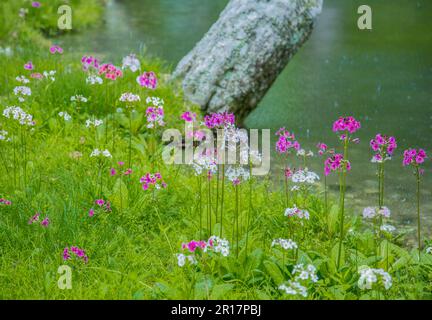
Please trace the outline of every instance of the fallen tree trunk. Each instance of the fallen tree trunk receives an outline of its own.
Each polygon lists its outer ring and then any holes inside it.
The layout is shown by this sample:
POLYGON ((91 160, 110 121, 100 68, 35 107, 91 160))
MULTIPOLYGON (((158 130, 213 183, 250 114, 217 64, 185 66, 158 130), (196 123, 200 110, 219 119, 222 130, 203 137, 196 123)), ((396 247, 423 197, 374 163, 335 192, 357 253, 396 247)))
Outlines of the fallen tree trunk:
POLYGON ((216 112, 224 110, 229 110, 235 113, 240 120, 245 118, 258 104, 283 69, 300 47, 308 38, 312 31, 315 17, 321 12, 322 0, 231 0, 216 22, 202 39, 179 63, 173 74, 173 78, 181 78, 186 99, 201 106, 205 112, 216 112))

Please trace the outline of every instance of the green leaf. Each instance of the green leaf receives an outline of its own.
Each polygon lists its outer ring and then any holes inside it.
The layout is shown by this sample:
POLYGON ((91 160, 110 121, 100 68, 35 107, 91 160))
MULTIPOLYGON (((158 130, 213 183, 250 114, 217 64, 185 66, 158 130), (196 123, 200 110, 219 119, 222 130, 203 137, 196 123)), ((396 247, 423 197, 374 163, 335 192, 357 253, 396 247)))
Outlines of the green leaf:
POLYGON ((234 285, 232 284, 218 284, 220 285, 215 285, 213 289, 211 294, 210 299, 217 300, 223 299, 226 295, 227 293, 233 289, 234 285))
POLYGON ((119 209, 126 208, 128 207, 128 190, 126 184, 123 182, 121 178, 117 178, 113 188, 112 194, 110 198, 111 201, 114 206, 119 209))
POLYGON ((275 284, 279 285, 285 281, 284 277, 281 271, 277 265, 273 262, 269 260, 265 260, 267 261, 264 261, 264 266, 269 276, 271 277, 275 284))

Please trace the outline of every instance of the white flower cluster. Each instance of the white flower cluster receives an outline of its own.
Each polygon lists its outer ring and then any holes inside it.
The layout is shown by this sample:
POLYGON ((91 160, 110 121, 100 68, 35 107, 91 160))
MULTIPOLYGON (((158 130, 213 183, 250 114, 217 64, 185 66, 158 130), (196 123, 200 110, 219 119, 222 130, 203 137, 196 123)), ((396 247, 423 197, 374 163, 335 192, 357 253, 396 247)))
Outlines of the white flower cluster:
POLYGON ((313 157, 314 155, 314 154, 310 149, 307 153, 305 150, 306 149, 301 149, 297 151, 297 156, 309 157, 313 157))
POLYGON ((7 118, 11 118, 18 121, 21 125, 33 126, 36 124, 33 120, 33 116, 25 112, 22 108, 14 106, 10 106, 3 110, 3 115, 7 118))
POLYGON ((31 81, 24 76, 22 74, 21 76, 17 76, 16 78, 16 82, 17 81, 24 84, 27 84, 31 81))
POLYGON ((288 284, 283 284, 279 286, 279 290, 281 290, 285 292, 286 294, 291 295, 300 295, 304 297, 307 297, 307 288, 302 285, 298 282, 290 280, 289 279, 288 284))
POLYGON ((250 178, 250 174, 249 170, 242 167, 230 166, 229 166, 225 174, 229 181, 230 181, 234 184, 237 184, 241 182, 241 181, 245 181, 249 179, 250 178))
POLYGON ((195 257, 194 255, 186 255, 182 253, 180 253, 176 255, 177 257, 177 262, 179 267, 183 267, 186 263, 187 262, 192 265, 196 265, 198 262, 195 257))
POLYGON ((294 275, 298 274, 295 279, 296 280, 309 280, 313 282, 317 282, 318 281, 318 277, 316 273, 316 269, 314 265, 308 264, 305 268, 304 264, 297 264, 299 265, 295 265, 293 270, 292 273, 294 275))
POLYGON ((18 100, 21 102, 24 102, 25 100, 24 96, 31 96, 32 93, 30 88, 26 86, 16 86, 13 91, 16 96, 18 96, 18 100))
POLYGON ((432 254, 432 247, 427 247, 426 250, 427 255, 428 254, 432 254))
POLYGON ((211 236, 208 241, 209 246, 205 248, 209 248, 215 252, 220 254, 225 257, 229 255, 230 251, 229 241, 216 236, 211 236))
POLYGON ((296 249, 298 248, 297 243, 290 239, 284 239, 278 238, 280 239, 274 239, 271 246, 273 247, 277 245, 281 246, 284 250, 289 250, 296 249))
POLYGON ((95 149, 94 149, 90 155, 90 157, 96 157, 103 156, 107 158, 112 158, 112 156, 108 149, 103 150, 95 149))
POLYGON ((377 159, 375 156, 371 158, 370 162, 373 163, 382 163, 386 161, 388 161, 392 159, 390 156, 386 156, 384 159, 380 158, 382 159, 377 159))
POLYGON ((70 98, 70 101, 75 102, 75 101, 77 102, 81 102, 85 103, 89 100, 87 98, 82 95, 75 95, 70 98))
POLYGON ((99 84, 99 85, 103 84, 103 79, 100 77, 96 75, 89 75, 86 79, 86 83, 92 85, 99 84))
POLYGON ((213 156, 209 155, 200 155, 196 157, 195 158, 192 164, 192 168, 194 169, 196 177, 202 174, 203 172, 207 173, 214 174, 217 172, 217 165, 215 160, 213 156))
POLYGON ((139 95, 136 95, 132 93, 128 92, 127 93, 123 93, 119 99, 119 101, 124 102, 139 102, 141 100, 139 95))
POLYGON ((0 141, 11 141, 11 138, 8 138, 8 132, 4 130, 0 130, 0 141))
POLYGON ((310 216, 308 211, 297 208, 295 204, 293 208, 287 208, 285 211, 284 215, 288 217, 292 217, 295 216, 299 218, 300 219, 304 219, 309 220, 310 216))
POLYGON ((86 127, 88 128, 92 126, 97 127, 103 124, 103 120, 101 119, 96 119, 93 121, 89 119, 87 119, 86 122, 86 127))
POLYGON ((386 207, 382 206, 384 207, 368 207, 364 208, 363 213, 363 218, 367 218, 372 219, 376 217, 381 216, 384 218, 389 218, 391 214, 390 210, 386 207))
POLYGON ((294 281, 290 280, 287 284, 283 284, 279 286, 279 290, 283 291, 289 295, 300 295, 307 298, 307 289, 306 285, 310 282, 314 283, 318 281, 318 278, 316 274, 316 268, 312 265, 308 264, 305 268, 303 264, 299 264, 294 267, 292 275, 298 274, 294 279, 294 281))
POLYGON ((388 224, 384 224, 380 226, 380 230, 386 232, 391 233, 395 231, 397 229, 393 226, 388 224))
POLYGON ((52 71, 43 71, 43 75, 46 79, 50 79, 53 83, 56 79, 55 77, 56 71, 54 70, 50 70, 52 71))
POLYGON ((148 104, 152 104, 154 106, 159 107, 163 107, 164 105, 164 100, 158 97, 147 97, 146 99, 146 103, 148 104))
POLYGON ((133 72, 135 72, 139 70, 141 66, 140 63, 135 54, 131 54, 126 56, 122 59, 122 69, 124 69, 128 68, 133 72))
POLYGON ((387 291, 392 285, 392 277, 386 272, 382 269, 376 269, 365 266, 360 268, 359 273, 360 273, 360 277, 358 281, 358 285, 361 290, 367 290, 365 289, 372 290, 374 283, 378 283, 382 284, 387 291))
POLYGON ((9 57, 13 56, 13 50, 9 47, 4 47, 6 48, 0 47, 0 55, 4 55, 9 57))
POLYGON ((72 119, 72 118, 66 111, 62 111, 58 113, 58 116, 62 118, 66 121, 68 121, 72 119))
POLYGON ((298 170, 292 175, 291 180, 295 183, 305 183, 312 184, 316 182, 320 179, 318 175, 315 173, 311 171, 310 171, 306 168, 303 170, 298 170))

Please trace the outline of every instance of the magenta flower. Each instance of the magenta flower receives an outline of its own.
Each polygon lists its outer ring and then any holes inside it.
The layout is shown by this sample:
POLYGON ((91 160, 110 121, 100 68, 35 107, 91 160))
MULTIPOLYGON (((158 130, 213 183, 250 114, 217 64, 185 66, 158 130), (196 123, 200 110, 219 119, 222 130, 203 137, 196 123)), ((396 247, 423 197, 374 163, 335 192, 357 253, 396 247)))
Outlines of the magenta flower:
POLYGON ((81 259, 84 263, 88 263, 88 256, 86 255, 84 250, 79 248, 80 247, 72 246, 71 245, 70 250, 68 247, 64 248, 62 256, 65 261, 71 259, 72 257, 70 253, 71 251, 80 261, 81 259))
POLYGON ((148 124, 147 123, 147 128, 155 128, 156 124, 163 126, 165 125, 164 118, 164 111, 163 107, 154 107, 152 106, 147 108, 146 113, 147 120, 148 124))
POLYGON ((33 217, 32 216, 28 222, 28 224, 32 224, 38 221, 40 216, 40 213, 36 213, 33 217))
POLYGON ((53 54, 57 53, 62 54, 63 52, 63 48, 61 48, 61 47, 57 45, 52 45, 54 46, 51 46, 49 50, 51 54, 53 54))
POLYGON ((111 168, 110 170, 110 174, 111 176, 115 176, 117 173, 115 169, 116 168, 111 168))
POLYGON ((120 167, 124 165, 125 163, 123 161, 119 161, 118 163, 118 167, 119 165, 120 167))
POLYGON ((151 173, 147 173, 147 174, 141 177, 140 182, 142 185, 143 190, 147 190, 152 186, 156 189, 166 188, 168 186, 167 185, 164 181, 161 174, 160 173, 156 173, 152 174, 151 173))
POLYGON ((0 198, 0 205, 4 205, 9 206, 13 203, 11 201, 3 198, 0 198))
POLYGON ((182 249, 185 250, 187 249, 188 250, 193 253, 198 249, 204 250, 207 246, 208 245, 206 241, 202 240, 198 241, 193 240, 185 244, 184 242, 182 245, 182 249))
POLYGON ((24 69, 27 70, 32 70, 34 69, 34 65, 33 65, 32 61, 28 61, 25 65, 24 63, 24 69))
POLYGON ((44 227, 48 227, 48 226, 50 222, 48 217, 46 217, 42 220, 41 225, 44 227))
POLYGON ((32 7, 37 8, 41 7, 41 3, 36 1, 35 1, 31 3, 32 7))
POLYGON ((185 120, 187 122, 191 122, 196 121, 196 114, 189 111, 184 112, 181 116, 181 119, 185 120))
POLYGON ((360 122, 355 119, 354 117, 351 116, 347 117, 341 117, 333 123, 333 130, 334 132, 343 131, 347 131, 352 134, 361 128, 361 126, 360 122))
POLYGON ((88 213, 89 217, 93 217, 95 213, 95 210, 92 208, 91 208, 88 213))
POLYGON ((276 143, 276 151, 281 154, 285 153, 289 153, 292 149, 294 149, 298 151, 300 148, 300 144, 295 140, 295 136, 294 134, 289 132, 284 128, 280 128, 276 133, 276 135, 280 137, 276 143))
POLYGON ((99 60, 92 56, 83 56, 81 60, 82 66, 84 71, 87 71, 91 69, 99 70, 99 60))
POLYGON ((158 81, 158 80, 155 73, 151 71, 149 72, 145 72, 141 75, 139 75, 136 79, 137 82, 140 86, 145 87, 149 89, 156 89, 158 81))
POLYGON ((384 135, 384 136, 380 134, 377 134, 374 139, 373 138, 370 142, 371 149, 377 153, 372 157, 372 162, 382 162, 390 159, 394 151, 397 147, 396 139, 393 137, 388 137, 384 135))
POLYGON ((349 161, 343 159, 343 155, 341 154, 335 154, 327 159, 326 158, 324 172, 327 177, 332 171, 340 171, 344 169, 344 164, 346 164, 346 167, 347 171, 351 171, 351 165, 349 161))
POLYGON ((405 166, 412 165, 417 166, 423 163, 427 157, 426 153, 424 149, 418 149, 418 151, 415 149, 408 149, 404 151, 403 158, 403 166, 405 166))
POLYGON ((132 170, 133 169, 129 168, 124 172, 124 175, 128 175, 132 174, 132 170))
POLYGON ((63 252, 62 256, 63 254, 63 260, 65 260, 65 261, 70 259, 71 257, 69 253, 69 249, 67 248, 68 247, 64 248, 63 252))
POLYGON ((95 204, 101 207, 105 204, 105 200, 101 199, 97 199, 96 201, 95 199, 95 204))
POLYGON ((235 117, 233 113, 223 112, 219 113, 213 113, 204 117, 204 124, 205 124, 207 128, 211 129, 216 128, 222 128, 229 127, 235 124, 235 117))

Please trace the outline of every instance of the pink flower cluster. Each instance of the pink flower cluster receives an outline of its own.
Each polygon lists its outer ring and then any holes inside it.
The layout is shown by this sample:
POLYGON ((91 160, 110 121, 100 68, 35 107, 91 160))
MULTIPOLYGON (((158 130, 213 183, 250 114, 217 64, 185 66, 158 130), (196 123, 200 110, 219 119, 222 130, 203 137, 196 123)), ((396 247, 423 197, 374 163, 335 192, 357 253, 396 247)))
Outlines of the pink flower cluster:
POLYGON ((294 133, 292 133, 288 132, 285 128, 280 128, 276 133, 276 135, 280 137, 276 143, 276 151, 281 154, 290 152, 290 149, 294 149, 298 151, 300 149, 300 145, 298 141, 295 140, 295 136, 294 133))
MULTIPOLYGON (((101 209, 105 212, 111 212, 112 210, 111 205, 109 201, 105 201, 104 199, 97 199, 96 201, 95 199, 95 204, 101 209)), ((91 217, 94 215, 95 211, 92 207, 89 211, 89 216, 91 217)))
POLYGON ((138 76, 136 80, 139 85, 143 87, 145 87, 149 89, 156 89, 158 81, 158 80, 155 73, 151 71, 149 72, 144 72, 143 74, 138 76))
POLYGON ((3 198, 0 198, 0 205, 4 205, 9 206, 13 203, 11 201, 3 198))
POLYGON ((403 158, 403 166, 413 165, 417 166, 423 163, 427 157, 426 153, 424 149, 418 149, 418 151, 415 149, 408 149, 404 151, 403 158))
POLYGON ((154 128, 156 123, 161 126, 165 125, 163 118, 164 118, 164 111, 163 107, 155 107, 151 106, 147 108, 146 113, 147 120, 148 124, 147 127, 150 128, 154 128))
POLYGON ((182 119, 187 122, 191 122, 196 121, 196 114, 189 111, 184 112, 181 116, 181 120, 182 119))
POLYGON ((82 66, 84 71, 89 71, 87 70, 91 69, 99 70, 99 60, 92 56, 83 56, 81 60, 82 66))
POLYGON ((63 48, 61 48, 61 47, 57 45, 52 45, 54 46, 51 46, 49 50, 51 54, 60 53, 58 54, 63 54, 63 48))
POLYGON ((219 113, 213 113, 204 117, 204 124, 210 129, 217 128, 221 128, 228 127, 235 124, 235 117, 233 113, 223 112, 219 113))
POLYGON ((380 162, 391 156, 396 148, 397 148, 397 143, 395 138, 393 137, 388 137, 384 135, 378 134, 370 141, 370 145, 373 151, 377 152, 373 157, 373 161, 380 162))
MULTIPOLYGON (((110 171, 110 175, 113 176, 117 175, 117 170, 115 168, 111 168, 110 171)), ((129 168, 121 174, 125 175, 129 175, 132 174, 132 170, 133 169, 129 168)), ((117 163, 119 167, 120 168, 124 166, 124 162, 122 161, 120 161, 117 163)))
POLYGON ((41 3, 37 1, 35 1, 31 3, 32 7, 37 8, 41 7, 41 3))
POLYGON ((105 78, 116 81, 115 80, 118 78, 123 76, 123 73, 121 69, 119 68, 118 68, 112 64, 108 63, 107 63, 100 66, 98 71, 99 75, 105 75, 105 78))
POLYGON ((327 177, 332 171, 342 170, 344 167, 345 162, 347 171, 351 171, 351 165, 349 161, 345 160, 344 159, 342 154, 335 154, 325 160, 325 165, 324 172, 327 177))
POLYGON ((72 258, 71 253, 75 255, 77 258, 81 259, 84 263, 88 263, 88 256, 86 255, 84 250, 79 248, 75 246, 71 246, 70 249, 68 247, 64 248, 63 253, 63 260, 68 260, 72 258))
POLYGON ((327 145, 328 144, 322 143, 321 142, 317 144, 318 152, 319 155, 321 156, 327 153, 332 154, 334 154, 335 150, 333 149, 329 149, 327 145))
POLYGON ((347 131, 352 134, 361 128, 361 126, 360 122, 355 119, 354 117, 351 116, 347 117, 341 117, 333 123, 333 130, 334 132, 343 131, 347 131))
POLYGON ((140 178, 140 182, 142 185, 143 190, 148 190, 152 185, 156 189, 166 188, 168 186, 167 185, 164 181, 161 174, 160 173, 156 173, 152 174, 151 173, 147 173, 147 174, 143 176, 140 178))
MULTIPOLYGON (((39 213, 37 213, 29 219, 28 223, 29 225, 38 222, 41 214, 39 213)), ((39 223, 44 227, 48 227, 48 226, 50 222, 48 217, 46 217, 39 223)))
POLYGON ((193 253, 198 249, 204 250, 208 245, 209 244, 205 241, 203 240, 197 241, 193 240, 185 244, 184 242, 182 245, 182 249, 185 250, 187 249, 188 250, 193 253))

